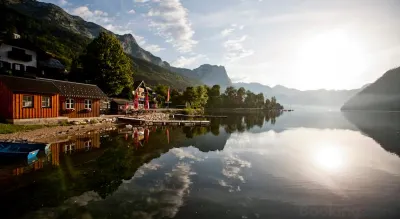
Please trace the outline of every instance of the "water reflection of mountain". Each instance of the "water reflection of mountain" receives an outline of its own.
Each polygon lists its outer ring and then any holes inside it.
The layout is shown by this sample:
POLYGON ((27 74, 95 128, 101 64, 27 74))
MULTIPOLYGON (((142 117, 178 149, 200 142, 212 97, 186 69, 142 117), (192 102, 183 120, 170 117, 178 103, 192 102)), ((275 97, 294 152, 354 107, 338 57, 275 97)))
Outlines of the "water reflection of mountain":
POLYGON ((386 150, 400 155, 400 113, 374 112, 343 112, 344 116, 352 123, 362 132, 366 135, 374 139, 378 143, 386 150))

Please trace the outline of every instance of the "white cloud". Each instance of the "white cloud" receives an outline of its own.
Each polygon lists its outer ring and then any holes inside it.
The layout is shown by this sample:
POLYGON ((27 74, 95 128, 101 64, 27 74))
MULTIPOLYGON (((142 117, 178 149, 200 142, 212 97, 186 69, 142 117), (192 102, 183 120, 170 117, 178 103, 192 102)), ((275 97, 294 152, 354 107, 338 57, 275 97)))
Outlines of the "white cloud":
POLYGON ((224 37, 230 35, 232 33, 234 33, 232 32, 236 29, 232 28, 228 28, 224 29, 222 32, 221 30, 221 35, 224 37))
POLYGON ((192 154, 189 150, 184 150, 180 148, 174 148, 169 151, 169 152, 173 154, 178 158, 181 160, 186 159, 190 159, 198 161, 202 161, 204 159, 198 158, 192 154))
POLYGON ((241 159, 237 156, 231 155, 224 158, 224 167, 222 171, 222 174, 228 178, 233 179, 237 179, 243 182, 245 181, 243 176, 240 175, 242 168, 251 168, 251 163, 247 161, 241 159))
POLYGON ((188 11, 182 4, 179 0, 163 0, 161 1, 155 1, 157 7, 151 8, 147 15, 150 19, 150 26, 157 32, 155 33, 164 38, 165 38, 166 42, 171 43, 179 52, 184 53, 191 52, 193 48, 198 42, 193 39, 194 32, 191 26, 191 23, 188 19, 188 11))
POLYGON ((109 17, 108 13, 103 11, 97 10, 92 11, 86 6, 81 6, 76 8, 74 8, 66 11, 69 12, 71 14, 78 16, 88 21, 97 23, 101 25, 105 25, 110 23, 115 18, 109 17))
POLYGON ((207 56, 200 54, 190 57, 187 57, 181 56, 176 60, 171 63, 173 65, 171 66, 181 67, 185 67, 193 65, 198 62, 201 58, 205 58, 207 56))
POLYGON ((247 39, 247 35, 245 35, 241 37, 240 38, 227 40, 223 45, 226 51, 225 55, 225 59, 229 61, 234 61, 245 57, 250 56, 254 54, 254 51, 250 49, 245 49, 243 45, 243 42, 247 39))
POLYGON ((67 0, 59 0, 59 5, 64 6, 68 4, 69 4, 67 0))
POLYGON ((166 49, 156 44, 148 44, 144 37, 139 35, 134 34, 130 29, 119 25, 108 24, 104 26, 104 28, 117 34, 131 34, 135 39, 138 44, 144 49, 150 52, 155 53, 156 53, 166 49))
POLYGON ((126 13, 131 14, 135 14, 137 12, 133 9, 131 10, 130 10, 126 13))
POLYGON ((149 1, 151 0, 134 0, 134 2, 139 3, 144 3, 149 1))
POLYGON ((160 52, 161 51, 166 49, 159 46, 160 45, 152 44, 145 44, 143 48, 148 51, 154 53, 160 52))

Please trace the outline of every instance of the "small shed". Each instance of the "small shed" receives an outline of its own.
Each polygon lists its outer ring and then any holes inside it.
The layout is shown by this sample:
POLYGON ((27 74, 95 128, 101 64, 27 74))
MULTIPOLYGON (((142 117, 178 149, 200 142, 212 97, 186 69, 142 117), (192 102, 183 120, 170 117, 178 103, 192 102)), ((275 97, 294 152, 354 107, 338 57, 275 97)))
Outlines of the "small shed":
POLYGON ((110 113, 113 114, 125 114, 127 109, 126 108, 127 104, 128 106, 128 110, 130 110, 134 109, 134 105, 132 100, 119 98, 112 98, 110 102, 110 113))

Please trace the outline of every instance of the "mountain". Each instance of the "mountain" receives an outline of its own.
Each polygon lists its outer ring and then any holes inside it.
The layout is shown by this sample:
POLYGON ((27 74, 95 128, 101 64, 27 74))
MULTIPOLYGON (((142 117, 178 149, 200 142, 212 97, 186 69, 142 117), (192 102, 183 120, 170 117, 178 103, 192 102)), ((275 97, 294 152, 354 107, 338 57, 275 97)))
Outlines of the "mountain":
POLYGON ((382 77, 370 85, 366 87, 354 96, 343 105, 342 110, 355 110, 388 111, 400 111, 400 67, 387 71, 382 77))
MULTIPOLYGON (((0 28, 3 32, 11 28, 15 27, 22 36, 27 38, 45 50, 54 54, 67 66, 71 66, 73 59, 83 52, 87 44, 102 31, 113 33, 98 25, 92 22, 88 22, 77 16, 70 15, 61 8, 53 4, 40 2, 33 0, 0 0, 0 17, 5 24, 4 26, 0 28)), ((187 75, 175 72, 173 67, 163 60, 140 47, 134 37, 130 34, 121 35, 115 34, 120 41, 126 53, 132 57, 135 63, 135 67, 139 70, 135 76, 136 79, 150 79, 152 85, 167 83, 167 85, 181 89, 202 84, 201 80, 219 82, 219 74, 213 79, 213 72, 217 72, 212 68, 207 72, 198 73, 188 69, 184 70, 190 73, 187 75)), ((222 78, 228 78, 226 71, 222 78)))
POLYGON ((357 93, 361 89, 345 90, 314 90, 302 91, 295 89, 285 87, 281 85, 278 85, 272 88, 268 86, 257 83, 234 83, 233 86, 237 88, 243 87, 247 90, 249 90, 255 93, 263 93, 265 97, 271 98, 269 97, 275 96, 278 100, 278 101, 284 105, 297 105, 318 106, 335 107, 339 108, 351 97, 357 93))

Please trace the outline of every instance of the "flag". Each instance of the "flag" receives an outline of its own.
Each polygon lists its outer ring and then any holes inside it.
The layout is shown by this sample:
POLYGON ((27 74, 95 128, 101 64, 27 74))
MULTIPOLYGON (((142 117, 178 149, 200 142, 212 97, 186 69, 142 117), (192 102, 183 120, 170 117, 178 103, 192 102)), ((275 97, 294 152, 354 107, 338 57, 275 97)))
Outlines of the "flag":
POLYGON ((167 102, 171 101, 170 100, 170 88, 168 88, 167 97, 167 102))
POLYGON ((144 106, 146 110, 149 109, 149 100, 148 93, 146 93, 145 100, 145 106, 144 106))
POLYGON ((150 131, 149 129, 145 129, 145 134, 144 132, 145 138, 145 143, 148 143, 149 139, 149 135, 150 131))
POLYGON ((128 101, 125 105, 125 110, 128 110, 129 106, 128 101))
POLYGON ((136 148, 137 149, 139 145, 139 136, 137 131, 135 129, 133 138, 134 140, 134 144, 136 148))
POLYGON ((134 106, 135 110, 137 110, 139 106, 138 93, 136 90, 135 95, 134 102, 134 106))
POLYGON ((166 130, 167 139, 168 145, 170 142, 170 135, 168 127, 166 130))

